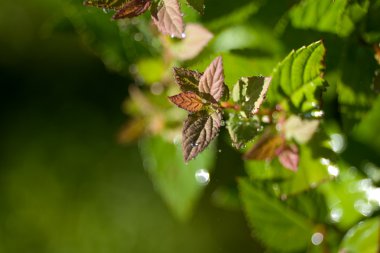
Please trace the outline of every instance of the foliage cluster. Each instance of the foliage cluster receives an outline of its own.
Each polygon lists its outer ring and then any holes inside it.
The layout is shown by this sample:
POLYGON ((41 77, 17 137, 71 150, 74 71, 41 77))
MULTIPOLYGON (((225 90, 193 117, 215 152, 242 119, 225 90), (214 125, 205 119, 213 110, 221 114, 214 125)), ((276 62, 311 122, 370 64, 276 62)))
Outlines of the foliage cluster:
POLYGON ((130 85, 129 96, 122 107, 130 118, 119 134, 120 142, 128 143, 138 140, 145 167, 157 189, 175 216, 182 220, 188 219, 210 178, 216 159, 223 159, 224 153, 238 161, 237 166, 244 166, 245 172, 232 188, 222 185, 216 185, 214 202, 223 208, 243 209, 254 236, 267 248, 277 252, 375 252, 379 249, 380 163, 380 140, 378 135, 380 100, 378 95, 380 84, 380 0, 317 0, 256 1, 172 0, 87 0, 84 4, 117 11, 113 17, 119 21, 109 21, 109 14, 102 14, 95 8, 84 8, 71 1, 63 2, 65 13, 84 40, 99 56, 110 69, 134 77, 135 83, 130 85), (219 144, 212 142, 220 132, 219 144), (227 143, 233 148, 218 149, 227 143), (150 17, 146 12, 150 8, 150 17))

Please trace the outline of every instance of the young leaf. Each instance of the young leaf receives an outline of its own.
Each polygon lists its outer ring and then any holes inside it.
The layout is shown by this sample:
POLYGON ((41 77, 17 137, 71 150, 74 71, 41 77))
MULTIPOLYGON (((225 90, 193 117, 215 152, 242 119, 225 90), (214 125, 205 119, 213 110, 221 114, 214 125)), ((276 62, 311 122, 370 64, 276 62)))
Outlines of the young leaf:
POLYGON ((203 106, 203 104, 202 100, 198 95, 194 93, 189 91, 190 92, 185 92, 169 97, 170 101, 172 102, 179 107, 186 110, 190 112, 196 112, 201 110, 203 106))
POLYGON ((276 155, 276 150, 283 146, 285 143, 285 141, 283 137, 279 135, 276 135, 268 131, 267 130, 249 151, 244 155, 244 159, 253 160, 272 160, 276 155))
POLYGON ((293 145, 283 147, 276 151, 277 154, 280 162, 284 167, 293 171, 297 171, 298 169, 299 159, 299 155, 297 146, 293 144, 293 145))
POLYGON ((227 128, 229 132, 232 141, 235 148, 239 149, 243 146, 249 141, 253 139, 260 131, 260 123, 255 119, 251 117, 250 118, 240 117, 239 116, 239 115, 235 113, 231 113, 228 120, 227 124, 227 128))
POLYGON ((277 199, 266 194, 262 189, 258 189, 247 180, 239 180, 239 190, 243 206, 245 213, 254 235, 258 238, 267 246, 277 252, 305 252, 314 231, 314 226, 308 219, 292 210, 282 202, 277 199))
POLYGON ((164 34, 168 34, 172 37, 183 38, 185 37, 183 20, 179 6, 178 0, 162 0, 162 4, 156 7, 158 8, 152 8, 152 18, 155 24, 160 31, 164 34))
POLYGON ((289 101, 291 105, 291 108, 295 110, 295 113, 306 112, 319 109, 319 102, 322 91, 325 85, 325 81, 323 78, 325 48, 322 41, 318 41, 306 47, 302 47, 296 51, 292 51, 274 70, 272 74, 272 83, 268 95, 268 99, 274 104, 279 102, 285 96, 289 101))
POLYGON ((92 6, 100 8, 111 9, 117 9, 121 7, 125 1, 123 0, 86 0, 82 3, 87 6, 92 6))
POLYGON ((190 70, 183 68, 177 68, 175 67, 173 68, 175 80, 183 92, 188 91, 198 92, 198 86, 202 73, 200 73, 196 71, 190 70))
POLYGON ((220 126, 221 126, 222 116, 219 111, 215 111, 214 113, 210 114, 202 110, 201 112, 190 114, 184 123, 182 137, 182 147, 184 154, 184 158, 186 162, 194 158, 209 145, 210 142, 218 135, 220 126))
POLYGON ((223 68, 222 57, 218 56, 220 57, 215 58, 212 63, 208 66, 200 80, 199 85, 199 91, 205 93, 209 94, 218 102, 223 95, 224 89, 224 77, 223 68))
POLYGON ((266 96, 269 86, 271 82, 271 77, 254 76, 252 77, 243 77, 237 82, 233 88, 232 93, 232 97, 235 102, 243 105, 243 109, 248 115, 257 113, 266 96))
POLYGON ((151 0, 131 0, 123 5, 115 14, 113 17, 113 19, 131 18, 134 17, 138 16, 145 12, 150 6, 151 4, 151 0))
POLYGON ((204 0, 187 0, 187 2, 190 6, 196 10, 201 14, 205 13, 204 12, 204 0))

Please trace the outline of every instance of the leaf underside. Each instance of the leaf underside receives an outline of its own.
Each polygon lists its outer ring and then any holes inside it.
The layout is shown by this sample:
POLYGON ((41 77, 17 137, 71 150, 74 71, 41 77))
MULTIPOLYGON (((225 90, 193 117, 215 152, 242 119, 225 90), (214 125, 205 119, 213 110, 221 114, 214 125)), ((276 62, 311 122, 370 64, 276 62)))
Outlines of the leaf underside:
POLYGON ((208 66, 201 78, 199 84, 199 90, 200 92, 209 94, 218 102, 223 95, 224 89, 224 81, 223 66, 222 59, 219 55, 219 57, 215 58, 212 63, 208 66))
POLYGON ((152 18, 155 24, 160 31, 164 34, 168 34, 173 37, 182 38, 184 37, 184 26, 182 17, 178 2, 178 0, 162 0, 162 3, 156 8, 152 8, 152 18))
POLYGON ((188 118, 184 122, 182 138, 182 147, 184 154, 184 159, 186 162, 194 158, 207 147, 212 140, 218 135, 220 126, 221 126, 222 116, 220 112, 216 111, 210 114, 204 111, 200 111, 200 112, 189 114, 188 118))
POLYGON ((170 101, 179 107, 190 112, 196 112, 200 111, 203 107, 202 99, 196 94, 192 92, 188 91, 189 92, 185 92, 169 97, 170 101))

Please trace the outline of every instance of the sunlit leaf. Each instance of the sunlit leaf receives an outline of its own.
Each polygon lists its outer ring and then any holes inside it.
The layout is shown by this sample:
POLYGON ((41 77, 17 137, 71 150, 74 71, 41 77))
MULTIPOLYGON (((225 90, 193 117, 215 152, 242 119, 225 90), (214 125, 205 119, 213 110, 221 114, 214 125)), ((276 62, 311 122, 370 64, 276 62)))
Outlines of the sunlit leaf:
POLYGON ((275 198, 268 195, 263 191, 255 187, 246 180, 239 180, 239 186, 240 194, 246 216, 251 227, 255 237, 260 239, 267 247, 280 252, 305 252, 308 245, 314 229, 311 222, 292 210, 275 198))
POLYGON ((293 171, 297 171, 298 170, 299 160, 299 154, 297 146, 293 144, 293 145, 286 146, 277 151, 278 157, 280 162, 284 167, 293 171))
POLYGON ((257 113, 266 96, 269 86, 271 82, 271 77, 255 76, 251 77, 242 77, 234 86, 232 92, 232 99, 237 103, 241 104, 243 109, 248 115, 257 113))
POLYGON ((333 1, 329 0, 320 0, 316 1, 312 0, 304 0, 293 8, 290 12, 291 21, 294 26, 298 28, 310 28, 326 32, 331 32, 343 36, 347 36, 355 29, 355 22, 362 18, 366 13, 369 5, 369 1, 360 1, 365 4, 360 4, 355 1, 341 0, 337 0, 333 1))
POLYGON ((175 67, 173 68, 175 80, 183 92, 188 91, 198 92, 198 86, 202 73, 200 73, 196 71, 190 70, 183 68, 179 68, 175 67))
POLYGON ((213 167, 213 163, 216 151, 212 145, 195 159, 186 164, 183 162, 182 153, 180 142, 180 138, 176 141, 170 141, 165 139, 160 136, 156 136, 143 139, 140 144, 140 150, 144 161, 144 165, 154 184, 156 189, 160 194, 174 215, 181 220, 186 220, 190 218, 194 208, 203 190, 207 184, 209 179, 209 173, 213 167), (204 177, 197 178, 197 174, 204 177))
POLYGON ((113 19, 131 18, 134 17, 138 16, 145 12, 150 6, 151 4, 151 0, 131 0, 126 3, 117 11, 113 17, 113 19))
POLYGON ((189 161, 195 157, 207 147, 214 138, 218 135, 220 126, 221 126, 222 116, 220 112, 216 110, 213 114, 208 114, 208 112, 201 111, 201 112, 190 114, 184 123, 182 137, 183 135, 182 146, 184 154, 184 160, 189 161))
POLYGON ((301 119, 300 117, 293 115, 291 115, 286 121, 284 125, 284 129, 286 136, 286 138, 290 140, 293 139, 298 143, 301 144, 308 142, 312 137, 317 130, 319 125, 319 120, 311 120, 301 119))
POLYGON ((185 33, 186 37, 178 43, 171 45, 170 50, 175 57, 180 60, 188 60, 193 58, 197 56, 203 49, 213 37, 212 33, 202 26, 197 24, 187 24, 186 26, 185 33))
POLYGON ((339 252, 350 252, 371 253, 378 252, 379 248, 379 229, 380 225, 378 216, 377 217, 361 222, 352 228, 348 231, 343 239, 339 252))
POLYGON ((201 110, 203 106, 203 103, 201 98, 196 94, 192 92, 184 92, 177 95, 169 97, 170 101, 172 102, 179 107, 186 110, 190 112, 196 112, 201 110))
POLYGON ((281 147, 285 144, 285 141, 283 137, 279 135, 277 135, 269 131, 266 131, 254 145, 244 156, 245 159, 252 160, 269 160, 273 159, 276 155, 276 150, 281 147))
POLYGON ((292 51, 274 70, 272 74, 272 80, 271 89, 269 89, 268 99, 273 103, 277 103, 285 97, 290 103, 290 107, 295 113, 306 112, 319 109, 321 93, 325 85, 325 81, 323 77, 325 51, 325 47, 321 41, 318 41, 306 47, 302 47, 296 51, 292 51))
POLYGON ((179 5, 178 0, 162 0, 161 4, 158 5, 157 8, 153 8, 152 13, 152 18, 154 22, 157 27, 163 34, 167 34, 173 37, 184 38, 184 26, 182 17, 179 5))
POLYGON ((189 5, 200 13, 203 14, 204 10, 204 0, 186 0, 189 5))
POLYGON ((251 118, 253 117, 248 118, 244 117, 235 113, 230 113, 229 118, 227 122, 227 128, 229 132, 232 141, 233 146, 238 149, 242 148, 246 143, 254 138, 261 130, 261 126, 257 119, 251 118))
POLYGON ((223 94, 224 90, 224 72, 223 68, 222 57, 218 56, 220 57, 215 58, 212 63, 208 66, 201 78, 199 84, 199 91, 205 93, 209 94, 217 101, 219 101, 223 94))

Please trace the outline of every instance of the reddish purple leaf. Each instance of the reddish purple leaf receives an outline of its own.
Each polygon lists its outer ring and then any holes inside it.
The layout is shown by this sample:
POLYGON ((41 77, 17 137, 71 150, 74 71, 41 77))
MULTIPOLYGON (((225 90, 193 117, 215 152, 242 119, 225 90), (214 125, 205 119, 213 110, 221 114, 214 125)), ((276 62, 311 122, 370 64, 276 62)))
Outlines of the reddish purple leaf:
POLYGON ((203 106, 203 103, 201 98, 196 94, 192 92, 188 91, 189 92, 185 92, 169 97, 170 101, 179 107, 186 110, 190 112, 196 112, 201 110, 203 106))
POLYGON ((184 159, 186 162, 194 158, 209 145, 210 142, 218 135, 221 124, 222 116, 220 112, 216 111, 210 115, 205 111, 201 111, 201 112, 190 114, 184 123, 183 130, 182 139, 182 147, 184 154, 184 159))
POLYGON ((219 56, 208 66, 200 80, 199 85, 199 91, 201 92, 210 94, 216 101, 219 101, 223 94, 224 90, 224 80, 223 67, 222 58, 219 56))
POLYGON ((296 145, 292 144, 293 145, 283 147, 277 150, 276 152, 279 158, 280 163, 286 168, 292 170, 292 171, 296 171, 298 170, 299 158, 299 154, 298 149, 296 145))
POLYGON ((175 67, 173 68, 175 79, 180 88, 183 92, 188 91, 198 92, 198 86, 202 73, 200 73, 196 71, 190 70, 183 68, 177 68, 175 67))
POLYGON ((150 6, 151 4, 151 0, 132 0, 127 2, 117 11, 113 17, 113 19, 131 18, 134 17, 138 16, 145 12, 150 6))
POLYGON ((156 7, 158 8, 152 8, 152 18, 155 24, 160 31, 164 34, 168 34, 173 37, 181 38, 185 38, 183 21, 179 5, 178 0, 162 0, 162 4, 156 7))
POLYGON ((87 6, 92 6, 100 8, 111 9, 116 9, 120 8, 123 4, 123 1, 121 0, 86 0, 82 3, 87 6))

